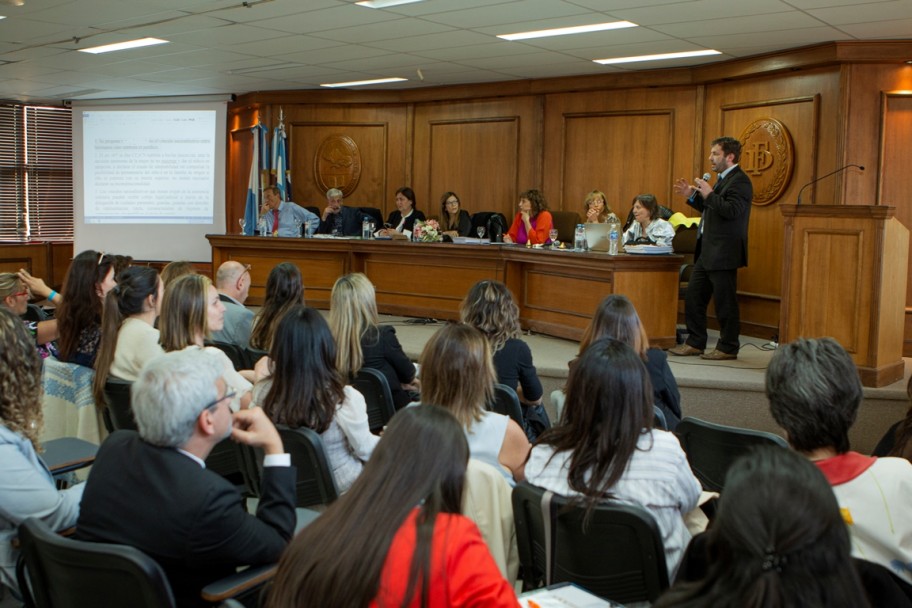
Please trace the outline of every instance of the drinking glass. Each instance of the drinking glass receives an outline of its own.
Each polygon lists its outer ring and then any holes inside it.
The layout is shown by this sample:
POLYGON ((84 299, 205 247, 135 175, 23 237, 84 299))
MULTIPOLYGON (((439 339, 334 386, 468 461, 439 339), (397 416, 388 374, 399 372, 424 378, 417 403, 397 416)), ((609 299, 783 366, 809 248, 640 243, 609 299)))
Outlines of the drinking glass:
POLYGON ((480 225, 477 229, 478 238, 481 239, 484 237, 485 231, 485 227, 481 226, 480 225))
POLYGON ((551 247, 559 247, 558 234, 558 229, 552 228, 549 232, 549 237, 551 241, 551 247))
POLYGON ((295 234, 298 238, 299 237, 301 236, 301 232, 302 220, 298 218, 294 219, 295 230, 295 234))
POLYGON ((245 218, 241 218, 238 220, 242 235, 246 234, 246 220, 245 218))

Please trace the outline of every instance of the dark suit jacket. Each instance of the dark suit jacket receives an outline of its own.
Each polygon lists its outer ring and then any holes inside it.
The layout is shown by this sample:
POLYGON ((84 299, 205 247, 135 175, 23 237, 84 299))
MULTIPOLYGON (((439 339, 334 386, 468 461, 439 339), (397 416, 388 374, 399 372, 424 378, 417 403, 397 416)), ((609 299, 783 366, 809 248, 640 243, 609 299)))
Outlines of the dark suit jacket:
MULTIPOLYGON (((420 210, 414 209, 412 213, 405 221, 403 226, 403 230, 412 231, 415 221, 425 221, 426 217, 420 210)), ((396 228, 402 220, 402 213, 397 209, 392 212, 389 216, 387 222, 393 230, 396 228)))
MULTIPOLYGON (((343 236, 361 236, 362 222, 362 215, 358 208, 342 206, 339 215, 341 215, 342 223, 341 227, 343 236)), ((331 213, 325 221, 321 221, 319 226, 317 232, 321 234, 331 234, 334 224, 334 218, 331 213)))
POLYGON ((138 548, 156 560, 166 572, 179 606, 203 606, 199 591, 207 584, 230 574, 240 565, 276 562, 293 534, 295 525, 295 467, 264 467, 263 490, 256 516, 246 513, 241 495, 234 486, 217 474, 203 468, 189 457, 173 449, 156 447, 143 441, 136 432, 122 430, 111 434, 99 449, 82 498, 76 536, 80 540, 125 544, 138 548))
POLYGON ((695 260, 702 259, 702 264, 705 269, 711 271, 736 269, 747 265, 747 248, 748 226, 753 191, 750 179, 738 165, 722 180, 714 187, 714 191, 705 199, 699 194, 688 200, 688 204, 702 212, 702 236, 698 240, 695 253, 695 260))
POLYGON ((379 327, 379 331, 370 330, 362 337, 361 342, 363 361, 362 367, 376 369, 384 374, 390 387, 397 409, 404 407, 410 400, 409 392, 401 388, 401 383, 410 383, 414 380, 416 371, 414 365, 404 352, 396 336, 395 330, 392 326, 384 325, 379 327))

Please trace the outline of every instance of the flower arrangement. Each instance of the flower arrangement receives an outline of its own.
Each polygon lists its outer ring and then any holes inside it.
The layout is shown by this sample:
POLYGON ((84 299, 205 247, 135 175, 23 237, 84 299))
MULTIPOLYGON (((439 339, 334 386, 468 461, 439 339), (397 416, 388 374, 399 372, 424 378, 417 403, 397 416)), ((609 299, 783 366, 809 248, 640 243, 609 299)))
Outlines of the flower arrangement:
POLYGON ((433 219, 425 221, 416 221, 413 228, 413 236, 415 240, 423 242, 438 242, 442 240, 439 223, 433 219))

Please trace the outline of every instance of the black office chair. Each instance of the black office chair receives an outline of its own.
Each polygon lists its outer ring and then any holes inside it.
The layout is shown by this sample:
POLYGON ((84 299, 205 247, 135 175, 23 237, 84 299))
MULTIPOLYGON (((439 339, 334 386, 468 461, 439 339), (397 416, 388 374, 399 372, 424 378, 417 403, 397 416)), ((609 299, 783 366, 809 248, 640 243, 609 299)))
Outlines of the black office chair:
MULTIPOLYGON (((133 608, 173 608, 175 601, 167 577, 157 562, 138 549, 125 545, 79 541, 56 534, 39 519, 29 518, 19 526, 21 554, 17 567, 17 577, 26 608, 95 608, 99 606, 129 606, 133 608)), ((204 588, 201 595, 207 602, 221 602, 230 597, 255 597, 259 592, 259 588, 274 575, 275 565, 250 568, 215 582, 204 588)))
POLYGON ((121 429, 138 430, 131 408, 131 394, 132 382, 109 375, 105 384, 104 393, 106 405, 103 415, 108 432, 121 429))
POLYGON ((618 603, 653 602, 669 585, 666 562, 661 534, 653 517, 645 508, 635 505, 607 502, 594 508, 588 517, 584 508, 572 505, 571 500, 523 482, 514 487, 512 498, 519 554, 523 577, 523 589, 527 590, 562 582, 575 583, 595 594, 618 603))
POLYGON ((479 211, 473 214, 471 220, 472 224, 471 228, 470 237, 474 238, 478 236, 477 230, 480 226, 485 228, 485 238, 489 238, 493 242, 503 242, 503 236, 508 230, 510 225, 504 215, 498 212, 479 211))
POLYGON ((523 415, 521 405, 516 391, 508 386, 501 384, 494 384, 494 401, 486 405, 487 409, 496 413, 509 416, 512 419, 523 429, 523 415))
POLYGON ((574 243, 576 226, 583 221, 579 213, 575 211, 556 211, 551 211, 553 223, 553 227, 558 230, 558 240, 567 243, 574 243))
POLYGON ((247 355, 244 348, 232 343, 213 341, 206 341, 205 345, 217 348, 223 352, 231 360, 232 364, 237 371, 249 369, 247 355))
MULTIPOLYGON (((293 429, 283 425, 277 425, 286 451, 290 454, 292 464, 297 469, 296 492, 296 506, 302 507, 327 506, 339 497, 320 435, 311 429, 304 427, 293 429)), ((259 452, 257 456, 261 463, 262 458, 259 452)))
POLYGON ((687 456, 691 469, 706 491, 722 492, 727 471, 732 462, 756 445, 776 445, 788 449, 788 444, 783 438, 771 433, 717 424, 686 416, 678 425, 675 432, 687 456))
POLYGON ((395 405, 386 377, 378 370, 370 368, 361 368, 353 381, 351 385, 365 397, 370 431, 375 434, 379 433, 385 427, 396 412, 395 405))
POLYGON ((366 215, 370 221, 374 222, 375 228, 378 229, 383 226, 383 218, 380 209, 376 207, 367 206, 365 207, 360 207, 359 210, 362 220, 366 215))

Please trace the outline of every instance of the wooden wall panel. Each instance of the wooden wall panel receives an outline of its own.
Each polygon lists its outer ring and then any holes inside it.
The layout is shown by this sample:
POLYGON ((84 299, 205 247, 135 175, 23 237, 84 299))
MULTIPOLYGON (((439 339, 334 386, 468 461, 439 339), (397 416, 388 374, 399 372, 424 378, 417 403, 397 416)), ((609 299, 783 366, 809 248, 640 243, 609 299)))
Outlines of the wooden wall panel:
POLYGON ((415 108, 413 188, 427 216, 438 216, 440 212, 439 200, 445 191, 454 191, 459 195, 465 209, 472 213, 479 211, 499 211, 511 220, 514 214, 519 192, 540 185, 540 109, 534 98, 519 97, 508 100, 485 100, 469 103, 423 105, 415 108))

